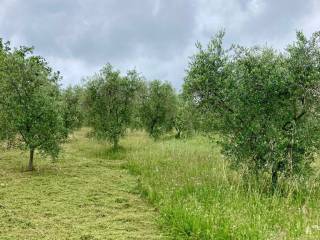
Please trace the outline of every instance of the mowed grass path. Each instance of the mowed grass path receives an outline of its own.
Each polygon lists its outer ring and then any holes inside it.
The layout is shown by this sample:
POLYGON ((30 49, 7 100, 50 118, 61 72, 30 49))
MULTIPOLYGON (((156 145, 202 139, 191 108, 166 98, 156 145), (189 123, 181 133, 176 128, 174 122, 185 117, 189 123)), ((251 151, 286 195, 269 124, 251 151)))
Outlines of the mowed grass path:
POLYGON ((68 144, 64 145, 64 150, 58 162, 52 163, 49 159, 45 160, 37 153, 35 161, 37 170, 31 173, 23 170, 27 163, 28 155, 17 151, 1 151, 0 159, 0 240, 13 239, 78 239, 82 240, 101 239, 162 239, 156 223, 157 215, 156 211, 137 194, 137 179, 121 167, 125 162, 124 158, 126 149, 116 153, 110 150, 110 146, 85 137, 87 131, 83 130, 74 134, 68 144))

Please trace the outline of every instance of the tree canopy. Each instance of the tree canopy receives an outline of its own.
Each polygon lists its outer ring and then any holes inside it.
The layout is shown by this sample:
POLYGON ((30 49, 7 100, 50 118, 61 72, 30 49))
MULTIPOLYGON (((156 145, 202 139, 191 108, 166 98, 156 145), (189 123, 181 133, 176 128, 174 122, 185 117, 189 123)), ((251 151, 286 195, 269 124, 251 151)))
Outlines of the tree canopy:
POLYGON ((119 140, 125 133, 131 122, 133 109, 133 100, 140 85, 140 76, 134 71, 129 71, 126 76, 121 76, 120 72, 113 69, 111 65, 107 64, 100 72, 89 79, 87 86, 87 102, 89 106, 90 116, 89 124, 92 126, 94 133, 98 138, 107 140, 113 143, 114 148, 118 147, 119 140))
POLYGON ((177 102, 176 95, 173 88, 169 83, 163 83, 158 80, 154 80, 149 83, 147 92, 142 103, 141 112, 141 118, 146 130, 149 134, 151 136, 156 139, 161 135, 166 132, 171 131, 174 126, 174 122, 176 111, 177 102))
POLYGON ((20 147, 29 149, 30 153, 29 170, 33 170, 33 156, 36 149, 40 150, 42 153, 51 155, 53 157, 57 157, 60 149, 59 145, 65 137, 65 130, 60 112, 61 106, 59 99, 59 89, 58 82, 60 79, 59 73, 54 73, 43 58, 32 55, 32 48, 22 47, 18 49, 11 50, 8 44, 2 45, 0 79, 0 89, 1 93, 0 100, 1 117, 0 132, 5 133, 4 138, 16 138, 21 142, 20 147))
POLYGON ((272 187, 276 186, 279 174, 288 177, 304 175, 310 173, 310 164, 314 159, 315 150, 319 147, 320 125, 319 119, 320 53, 318 31, 308 40, 301 32, 297 32, 297 40, 282 53, 267 47, 261 47, 248 48, 236 46, 226 49, 222 46, 224 33, 220 32, 209 42, 207 49, 198 44, 199 51, 191 58, 184 86, 184 91, 197 106, 205 112, 212 115, 211 126, 222 135, 224 152, 232 159, 233 166, 244 167, 258 175, 264 172, 269 172, 271 176, 272 187))

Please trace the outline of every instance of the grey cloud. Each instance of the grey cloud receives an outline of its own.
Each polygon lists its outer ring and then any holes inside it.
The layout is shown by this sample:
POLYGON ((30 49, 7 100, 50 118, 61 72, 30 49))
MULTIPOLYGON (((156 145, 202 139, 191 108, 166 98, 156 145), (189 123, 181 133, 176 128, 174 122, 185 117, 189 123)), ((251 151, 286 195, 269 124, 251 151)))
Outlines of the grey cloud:
MULTIPOLYGON (((278 47, 283 47, 287 42, 292 40, 295 35, 295 31, 298 30, 303 29, 303 21, 307 16, 311 21, 312 17, 312 12, 315 1, 310 0, 306 1, 279 0, 232 0, 227 2, 218 0, 216 5, 211 5, 206 16, 209 16, 208 21, 201 19, 206 25, 210 24, 210 16, 214 16, 215 23, 211 18, 211 23, 215 25, 226 29, 227 33, 226 39, 230 43, 239 43, 247 45, 263 44, 267 42, 278 47)), ((204 27, 202 30, 202 34, 207 38, 212 35, 212 27, 204 27)), ((210 7, 209 0, 205 0, 206 4, 210 7)))
POLYGON ((196 0, 86 0, 0 0, 0 37, 10 40, 17 45, 34 45, 37 53, 43 55, 58 70, 65 76, 64 84, 75 83, 79 82, 81 77, 91 74, 107 62, 112 63, 117 68, 123 71, 134 67, 148 78, 159 78, 171 81, 178 89, 181 85, 189 57, 195 50, 194 44, 197 40, 206 43, 217 30, 225 28, 227 33, 226 38, 227 43, 240 43, 245 45, 260 44, 268 42, 279 48, 293 39, 296 30, 306 27, 309 31, 316 31, 319 21, 317 14, 320 10, 316 0, 295 1, 285 0, 280 1, 272 0, 196 0))
POLYGON ((169 58, 182 51, 192 33, 190 29, 194 29, 194 9, 190 1, 174 1, 170 4, 159 3, 159 9, 155 15, 153 11, 155 1, 87 1, 66 1, 58 0, 52 1, 34 0, 32 1, 21 1, 7 10, 5 18, 9 20, 3 24, 2 29, 10 34, 17 32, 29 44, 34 44, 45 54, 66 56, 85 59, 89 59, 91 63, 100 63, 109 59, 131 57, 136 54, 156 55, 165 59, 169 58))
POLYGON ((304 17, 311 13, 313 4, 312 1, 299 1, 285 0, 279 1, 274 0, 270 1, 266 1, 261 7, 261 12, 259 13, 251 19, 247 19, 246 23, 249 25, 246 29, 246 34, 255 33, 260 41, 265 41, 269 39, 279 41, 289 34, 290 36, 294 35, 294 32, 302 27, 301 22, 304 17))

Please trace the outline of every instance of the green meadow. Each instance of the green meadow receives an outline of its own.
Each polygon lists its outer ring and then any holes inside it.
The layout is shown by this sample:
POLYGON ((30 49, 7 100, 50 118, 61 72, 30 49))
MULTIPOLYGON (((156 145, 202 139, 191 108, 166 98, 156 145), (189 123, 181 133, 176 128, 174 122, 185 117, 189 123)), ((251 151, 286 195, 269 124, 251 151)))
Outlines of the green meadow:
POLYGON ((153 206, 142 199, 138 194, 137 179, 122 168, 126 160, 121 155, 109 151, 109 146, 84 137, 88 131, 81 131, 74 134, 67 144, 63 145, 63 152, 57 162, 51 162, 36 154, 35 165, 35 172, 25 171, 27 164, 28 155, 15 150, 2 152, 0 163, 0 240, 45 239, 78 239, 82 240, 105 239, 160 239, 162 235, 157 225, 156 221, 158 214, 153 206))
POLYGON ((228 159, 223 158, 217 145, 214 140, 198 136, 186 140, 182 139, 178 140, 170 136, 154 141, 142 132, 131 132, 121 141, 119 150, 112 150, 111 145, 87 137, 88 129, 83 129, 72 135, 64 146, 60 157, 55 163, 36 154, 34 172, 26 171, 28 155, 17 150, 8 150, 2 149, 0 169, 0 240, 17 239, 128 239, 320 239, 320 196, 318 174, 307 183, 306 190, 294 191, 294 185, 288 194, 269 194, 257 187, 251 179, 244 180, 240 172, 232 171, 228 165, 228 159))

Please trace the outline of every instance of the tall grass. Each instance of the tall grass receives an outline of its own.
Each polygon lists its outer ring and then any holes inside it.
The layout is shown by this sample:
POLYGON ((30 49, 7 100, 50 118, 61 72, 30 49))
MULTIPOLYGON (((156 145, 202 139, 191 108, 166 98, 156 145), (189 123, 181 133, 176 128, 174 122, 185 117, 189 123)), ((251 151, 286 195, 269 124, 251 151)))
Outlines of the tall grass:
MULTIPOLYGON (((316 178, 309 181, 307 186, 289 190, 286 194, 266 194, 263 190, 259 189, 252 179, 243 180, 241 173, 230 170, 228 162, 220 153, 219 147, 214 143, 203 137, 198 137, 188 140, 167 139, 162 141, 154 142, 142 133, 132 133, 123 143, 124 147, 130 149, 126 155, 127 161, 126 168, 134 174, 139 175, 139 189, 144 196, 159 209, 161 216, 160 222, 166 231, 170 232, 174 239, 320 239, 320 193, 316 178)), ((270 183, 266 182, 265 187, 270 183)))
MULTIPOLYGON (((40 232, 43 239, 67 239, 70 234, 75 238, 83 236, 100 236, 96 239, 104 239, 107 233, 116 236, 145 236, 137 239, 151 239, 151 231, 155 239, 159 233, 147 223, 156 218, 156 214, 147 211, 148 207, 143 205, 138 196, 130 194, 137 192, 136 185, 141 194, 153 204, 160 214, 159 222, 165 231, 175 239, 320 239, 320 196, 318 174, 303 186, 297 184, 285 185, 283 189, 287 188, 284 195, 280 192, 273 195, 264 191, 270 183, 268 179, 258 184, 251 178, 243 179, 243 173, 230 170, 227 159, 223 158, 218 145, 201 136, 186 140, 179 140, 168 138, 154 142, 142 132, 132 132, 124 139, 120 141, 121 147, 118 151, 112 150, 110 145, 85 137, 87 131, 81 131, 76 134, 70 143, 66 144, 60 160, 56 163, 36 159, 37 171, 33 173, 21 171, 26 163, 18 160, 27 158, 26 154, 21 155, 15 150, 5 151, 0 157, 0 239, 18 239, 17 235, 24 239, 36 239, 40 232), (122 165, 133 174, 137 175, 138 185, 135 177, 128 176, 127 172, 119 169, 122 165), (123 219, 123 221, 113 221, 114 217, 123 219), (77 219, 84 219, 80 223, 77 219)), ((320 169, 315 165, 315 170, 320 169)))

